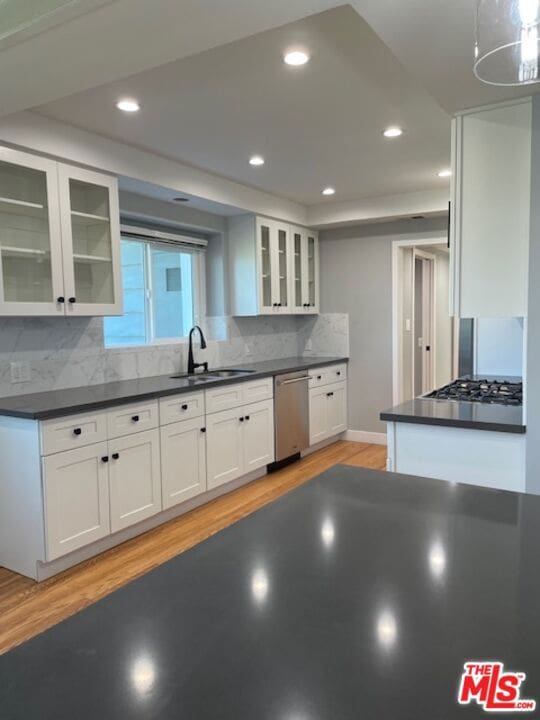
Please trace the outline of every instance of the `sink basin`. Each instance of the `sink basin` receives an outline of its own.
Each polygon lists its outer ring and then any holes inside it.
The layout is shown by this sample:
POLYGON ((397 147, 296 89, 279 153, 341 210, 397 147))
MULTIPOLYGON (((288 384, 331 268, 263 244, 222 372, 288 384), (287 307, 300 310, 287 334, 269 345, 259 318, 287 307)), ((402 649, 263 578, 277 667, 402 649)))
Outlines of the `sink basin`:
POLYGON ((226 369, 220 369, 208 371, 207 373, 187 374, 188 373, 171 376, 171 379, 187 379, 192 383, 202 383, 211 380, 222 378, 230 378, 249 374, 255 372, 255 370, 224 368, 226 369))

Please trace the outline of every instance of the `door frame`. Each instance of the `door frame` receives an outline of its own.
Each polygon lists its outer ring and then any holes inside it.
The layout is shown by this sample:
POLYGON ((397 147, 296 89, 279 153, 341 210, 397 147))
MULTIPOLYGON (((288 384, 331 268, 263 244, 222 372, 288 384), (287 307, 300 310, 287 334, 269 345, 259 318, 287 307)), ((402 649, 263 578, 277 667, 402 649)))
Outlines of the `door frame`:
MULTIPOLYGON (((402 376, 401 369, 403 353, 403 334, 401 320, 403 310, 402 303, 402 291, 403 281, 400 264, 402 251, 409 248, 438 245, 442 247, 447 247, 447 237, 446 235, 420 239, 398 240, 392 242, 392 388, 393 406, 402 403, 402 376)), ((436 343, 432 342, 433 352, 433 367, 436 368, 436 343)), ((433 310, 433 318, 436 318, 436 292, 434 292, 435 303, 433 310)), ((433 332, 433 342, 435 337, 433 332)))
MULTIPOLYGON (((435 339, 436 296, 435 289, 435 273, 436 259, 435 255, 414 247, 413 252, 413 260, 414 266, 412 282, 412 294, 416 301, 416 259, 422 260, 424 269, 429 266, 428 278, 429 288, 425 282, 426 278, 424 274, 422 280, 422 348, 426 347, 426 337, 430 348, 428 355, 426 350, 422 355, 422 395, 430 391, 434 381, 437 349, 435 339)), ((416 347, 416 312, 412 312, 413 355, 414 359, 416 347)), ((415 371, 415 364, 413 359, 412 368, 412 381, 414 389, 415 371)))

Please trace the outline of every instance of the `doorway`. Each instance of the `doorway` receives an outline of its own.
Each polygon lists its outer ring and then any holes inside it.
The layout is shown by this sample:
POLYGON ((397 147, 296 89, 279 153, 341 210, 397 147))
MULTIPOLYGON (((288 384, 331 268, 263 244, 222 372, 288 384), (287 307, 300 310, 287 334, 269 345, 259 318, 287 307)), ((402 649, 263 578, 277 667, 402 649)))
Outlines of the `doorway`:
POLYGON ((396 241, 393 245, 393 390, 394 405, 422 395, 451 381, 453 374, 454 357, 453 348, 453 323, 449 313, 448 291, 449 285, 449 255, 445 240, 434 239, 423 241, 396 241))

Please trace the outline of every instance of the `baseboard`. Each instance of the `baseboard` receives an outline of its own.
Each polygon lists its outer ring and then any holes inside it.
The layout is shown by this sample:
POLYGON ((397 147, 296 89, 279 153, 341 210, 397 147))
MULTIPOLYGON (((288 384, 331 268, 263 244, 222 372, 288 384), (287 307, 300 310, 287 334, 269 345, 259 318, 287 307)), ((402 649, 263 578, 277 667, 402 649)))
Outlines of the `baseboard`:
POLYGON ((358 442, 385 445, 387 444, 387 438, 386 433, 382 433, 348 429, 345 433, 343 439, 354 442, 358 442))

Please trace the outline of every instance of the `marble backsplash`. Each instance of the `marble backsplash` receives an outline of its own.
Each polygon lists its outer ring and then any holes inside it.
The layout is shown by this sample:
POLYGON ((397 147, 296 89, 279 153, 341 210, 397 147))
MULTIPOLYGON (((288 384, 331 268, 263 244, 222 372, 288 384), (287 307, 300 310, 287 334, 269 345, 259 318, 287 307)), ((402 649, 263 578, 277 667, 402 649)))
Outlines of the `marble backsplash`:
MULTIPOLYGON (((103 340, 103 322, 101 318, 0 318, 0 396, 15 395, 185 371, 187 364, 187 342, 132 348, 105 348, 103 340), (15 362, 28 362, 30 370, 30 381, 12 383, 11 364, 15 362)), ((348 314, 322 314, 314 317, 295 316, 244 318, 220 317, 207 318, 203 326, 208 338, 208 347, 206 351, 196 350, 196 361, 208 361, 211 368, 299 355, 332 355, 349 356, 348 314)))

